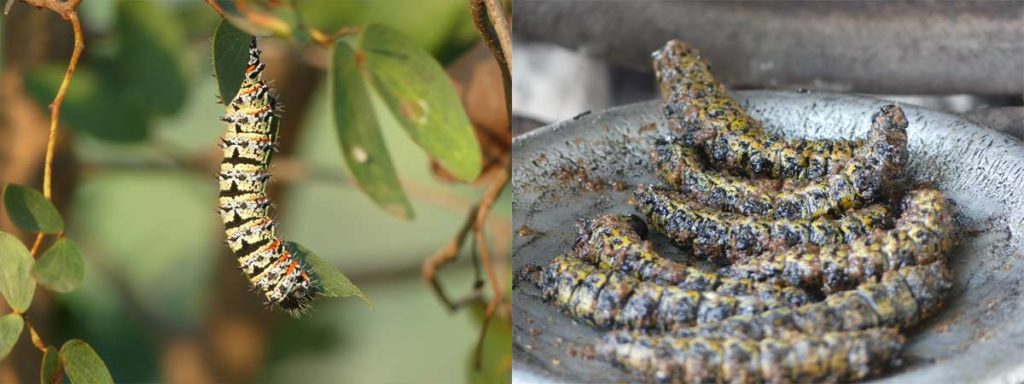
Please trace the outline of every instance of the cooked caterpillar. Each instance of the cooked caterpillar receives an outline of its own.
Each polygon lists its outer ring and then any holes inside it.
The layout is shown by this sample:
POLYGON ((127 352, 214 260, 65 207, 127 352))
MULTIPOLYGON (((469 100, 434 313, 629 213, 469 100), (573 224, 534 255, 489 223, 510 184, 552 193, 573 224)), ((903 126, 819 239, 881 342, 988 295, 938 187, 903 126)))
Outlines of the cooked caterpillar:
POLYGON ((276 100, 261 77, 265 64, 260 62, 260 54, 254 37, 250 44, 249 59, 243 81, 237 94, 226 106, 226 114, 221 118, 228 126, 221 142, 224 157, 219 172, 219 205, 229 247, 238 259, 241 268, 252 285, 263 294, 270 304, 295 312, 305 310, 318 292, 314 276, 308 265, 289 251, 282 240, 276 236, 275 222, 269 213, 271 204, 267 195, 267 186, 270 176, 267 171, 274 142, 274 129, 276 117, 276 100))
POLYGON ((874 233, 846 244, 838 244, 808 249, 795 248, 779 253, 751 259, 728 267, 726 273, 733 276, 786 283, 790 285, 815 288, 820 287, 826 292, 844 289, 858 283, 880 275, 884 272, 909 265, 924 264, 940 259, 956 244, 956 237, 950 205, 941 192, 935 189, 925 188, 908 192, 901 202, 902 213, 893 229, 874 233))
POLYGON ((685 144, 701 148, 715 165, 745 176, 759 176, 790 179, 817 179, 829 174, 852 157, 857 148, 864 143, 860 140, 828 140, 784 139, 772 136, 765 132, 760 123, 749 116, 738 103, 727 94, 725 88, 714 79, 709 66, 700 56, 697 50, 678 40, 671 40, 661 49, 653 53, 654 67, 665 102, 664 112, 670 123, 682 130, 685 144))
POLYGON ((664 286, 651 282, 641 281, 619 273, 598 268, 568 255, 559 255, 544 269, 539 282, 544 298, 578 319, 600 327, 624 327, 630 329, 669 331, 691 325, 716 322, 729 317, 742 314, 753 315, 772 308, 790 306, 785 300, 768 299, 752 296, 722 294, 689 290, 674 286, 664 286))
POLYGON ((781 190, 774 188, 763 180, 757 181, 741 178, 708 169, 701 164, 698 153, 693 149, 673 140, 658 140, 654 152, 655 162, 663 179, 689 196, 698 204, 714 209, 782 219, 811 219, 830 214, 835 215, 877 200, 887 182, 896 179, 908 161, 906 128, 908 123, 902 109, 894 105, 883 106, 873 117, 867 141, 839 171, 820 181, 810 181, 798 186, 781 190))
POLYGON ((820 334, 827 332, 854 331, 877 327, 896 327, 905 329, 928 317, 938 309, 952 286, 952 276, 942 261, 925 265, 911 266, 887 272, 879 282, 866 282, 851 290, 834 293, 821 302, 813 303, 794 308, 778 308, 753 316, 739 316, 726 319, 718 323, 678 329, 674 334, 685 337, 697 336, 734 337, 757 339, 784 337, 791 333, 820 334))
POLYGON ((694 254, 717 262, 742 260, 781 247, 791 247, 804 244, 822 245, 849 242, 876 229, 891 226, 890 212, 885 206, 877 204, 849 212, 839 219, 821 218, 813 219, 775 220, 745 216, 741 214, 715 211, 692 206, 678 193, 651 186, 640 186, 634 193, 637 209, 649 219, 655 229, 669 237, 676 244, 692 250, 694 254))
POLYGON ((767 299, 780 299, 792 305, 801 305, 813 300, 803 289, 776 284, 752 281, 748 279, 736 279, 709 272, 664 258, 655 252, 650 242, 643 240, 647 232, 646 224, 636 215, 609 214, 593 219, 580 219, 577 223, 577 237, 575 242, 573 255, 600 268, 613 270, 637 279, 675 285, 686 290, 701 291, 712 291, 724 295, 752 295, 767 299))
POLYGON ((860 380, 878 374, 885 368, 896 363, 903 346, 904 339, 895 328, 877 328, 855 332, 833 332, 821 334, 804 334, 783 338, 769 338, 758 340, 730 338, 678 337, 652 336, 640 333, 616 332, 606 335, 597 348, 601 356, 622 366, 634 373, 641 374, 658 382, 684 383, 776 383, 860 380))

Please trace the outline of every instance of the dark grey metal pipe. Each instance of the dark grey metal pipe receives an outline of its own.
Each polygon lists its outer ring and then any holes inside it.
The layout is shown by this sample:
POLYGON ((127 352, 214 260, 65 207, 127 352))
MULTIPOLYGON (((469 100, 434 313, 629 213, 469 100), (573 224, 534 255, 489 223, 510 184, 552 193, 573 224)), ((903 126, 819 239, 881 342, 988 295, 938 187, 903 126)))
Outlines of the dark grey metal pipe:
POLYGON ((763 2, 550 1, 518 0, 514 1, 514 34, 527 39, 551 42, 627 67, 650 70, 649 54, 672 38, 681 38, 699 48, 710 61, 717 77, 730 85, 757 87, 794 86, 814 89, 899 94, 1024 94, 1024 1, 962 2, 941 1, 855 2, 763 2))

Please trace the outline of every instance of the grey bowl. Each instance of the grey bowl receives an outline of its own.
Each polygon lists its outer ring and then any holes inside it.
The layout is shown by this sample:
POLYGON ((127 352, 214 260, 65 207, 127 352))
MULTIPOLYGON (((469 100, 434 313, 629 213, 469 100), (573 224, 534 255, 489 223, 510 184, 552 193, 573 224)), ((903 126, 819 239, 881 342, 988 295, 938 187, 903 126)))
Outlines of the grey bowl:
MULTIPOLYGON (((911 160, 906 175, 916 181, 931 181, 957 202, 957 219, 966 235, 949 260, 957 281, 944 310, 909 332, 902 365, 875 382, 924 383, 949 382, 995 383, 1024 382, 1024 241, 1024 145, 1008 136, 948 114, 904 105, 909 121, 911 160)), ((656 182, 647 154, 655 137, 670 133, 656 100, 595 112, 530 132, 513 140, 513 188, 514 268, 543 264, 572 245, 575 219, 610 212, 632 212, 627 202, 629 188, 614 182, 631 184, 656 182)), ((638 379, 592 356, 589 346, 598 340, 603 331, 576 322, 540 300, 538 290, 528 282, 520 282, 513 290, 513 379, 518 382, 624 382, 638 379)), ((868 129, 870 115, 886 102, 860 96, 820 93, 752 91, 736 93, 736 97, 773 132, 792 137, 859 137, 868 129)), ((656 240, 657 249, 670 256, 679 252, 656 240)))

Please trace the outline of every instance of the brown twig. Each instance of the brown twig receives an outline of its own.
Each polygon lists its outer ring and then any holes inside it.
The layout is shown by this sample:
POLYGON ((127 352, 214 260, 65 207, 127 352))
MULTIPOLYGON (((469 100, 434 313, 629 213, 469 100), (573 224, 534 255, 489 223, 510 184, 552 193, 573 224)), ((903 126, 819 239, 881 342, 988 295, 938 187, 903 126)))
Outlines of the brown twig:
POLYGON ((216 3, 216 0, 206 0, 206 3, 217 13, 223 18, 225 17, 225 13, 223 9, 221 8, 219 4, 216 3))
POLYGON ((463 224, 453 239, 443 247, 436 251, 434 255, 424 261, 422 265, 422 276, 430 285, 444 305, 451 311, 455 311, 459 307, 450 300, 440 283, 437 277, 438 271, 456 258, 470 230, 474 228, 480 205, 478 202, 470 208, 463 224))
POLYGON ((492 287, 493 295, 485 313, 474 357, 474 369, 479 369, 481 365, 483 346, 489 324, 494 312, 504 299, 504 292, 494 266, 491 261, 485 238, 484 225, 494 203, 510 180, 511 176, 510 167, 507 163, 502 165, 502 170, 498 178, 482 196, 473 230, 479 247, 480 258, 492 287))
POLYGON ((492 52, 502 71, 504 85, 506 105, 506 111, 511 122, 511 61, 512 57, 511 38, 511 30, 505 16, 504 9, 498 0, 470 0, 472 18, 485 43, 492 52))

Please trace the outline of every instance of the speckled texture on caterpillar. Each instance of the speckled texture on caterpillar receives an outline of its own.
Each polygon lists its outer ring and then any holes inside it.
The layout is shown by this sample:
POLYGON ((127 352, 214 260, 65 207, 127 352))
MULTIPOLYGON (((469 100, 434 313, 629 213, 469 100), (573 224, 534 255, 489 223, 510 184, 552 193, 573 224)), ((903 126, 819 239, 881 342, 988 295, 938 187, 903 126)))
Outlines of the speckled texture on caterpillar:
POLYGON ((859 140, 833 140, 783 139, 767 134, 759 122, 750 117, 714 78, 707 63, 701 58, 697 50, 678 40, 671 40, 661 49, 653 53, 654 68, 665 101, 664 112, 670 122, 683 132, 681 137, 686 144, 700 148, 716 166, 727 169, 740 175, 792 179, 816 179, 826 176, 849 160, 863 143, 859 140))
POLYGON ((889 209, 878 204, 852 211, 837 219, 830 218, 779 220, 751 217, 740 214, 706 209, 688 201, 686 197, 672 191, 652 186, 639 186, 634 193, 637 208, 650 222, 656 230, 670 238, 674 243, 692 251, 694 255, 716 262, 739 261, 764 253, 805 244, 824 245, 848 242, 865 235, 876 229, 892 226, 889 209))
POLYGON ((942 259, 954 246, 957 240, 950 203, 939 190, 928 188, 909 191, 901 202, 902 212, 893 229, 876 232, 848 243, 831 245, 814 248, 797 248, 748 260, 728 267, 726 272, 731 275, 765 281, 783 282, 790 285, 816 288, 820 287, 826 292, 844 289, 861 282, 875 278, 887 271, 910 265, 923 264, 942 259))
POLYGON ((724 295, 713 292, 693 291, 670 285, 662 285, 647 281, 641 281, 617 272, 601 269, 569 255, 560 255, 544 268, 538 283, 546 300, 578 319, 600 327, 663 331, 670 331, 691 325, 713 323, 735 315, 755 315, 771 308, 786 307, 792 305, 782 300, 742 295, 724 295))
POLYGON ((684 289, 698 291, 711 291, 724 295, 751 295, 769 299, 780 299, 792 305, 800 305, 811 301, 812 297, 801 289, 777 284, 753 281, 749 279, 737 279, 706 271, 664 258, 655 252, 651 243, 645 240, 647 228, 642 219, 634 215, 608 214, 592 219, 579 219, 577 223, 577 235, 572 255, 598 267, 617 271, 633 278, 674 285, 684 289))
POLYGON ((861 380, 878 374, 898 359, 904 340, 897 330, 889 328, 877 328, 861 331, 794 335, 784 338, 768 338, 757 340, 735 338, 695 337, 663 337, 623 331, 616 331, 606 335, 598 348, 600 356, 652 381, 667 383, 712 383, 717 382, 740 383, 757 383, 824 382, 861 380))
POLYGON ((296 314, 306 309, 317 293, 315 276, 307 265, 287 249, 285 242, 276 236, 276 225, 269 212, 271 204, 267 196, 267 186, 270 176, 267 170, 274 144, 274 125, 276 118, 276 101, 261 76, 266 64, 260 63, 260 52, 253 37, 249 50, 250 56, 243 81, 236 96, 226 107, 226 114, 222 118, 228 128, 221 141, 224 156, 219 172, 219 205, 229 247, 238 259, 240 267, 252 285, 272 304, 296 314))

